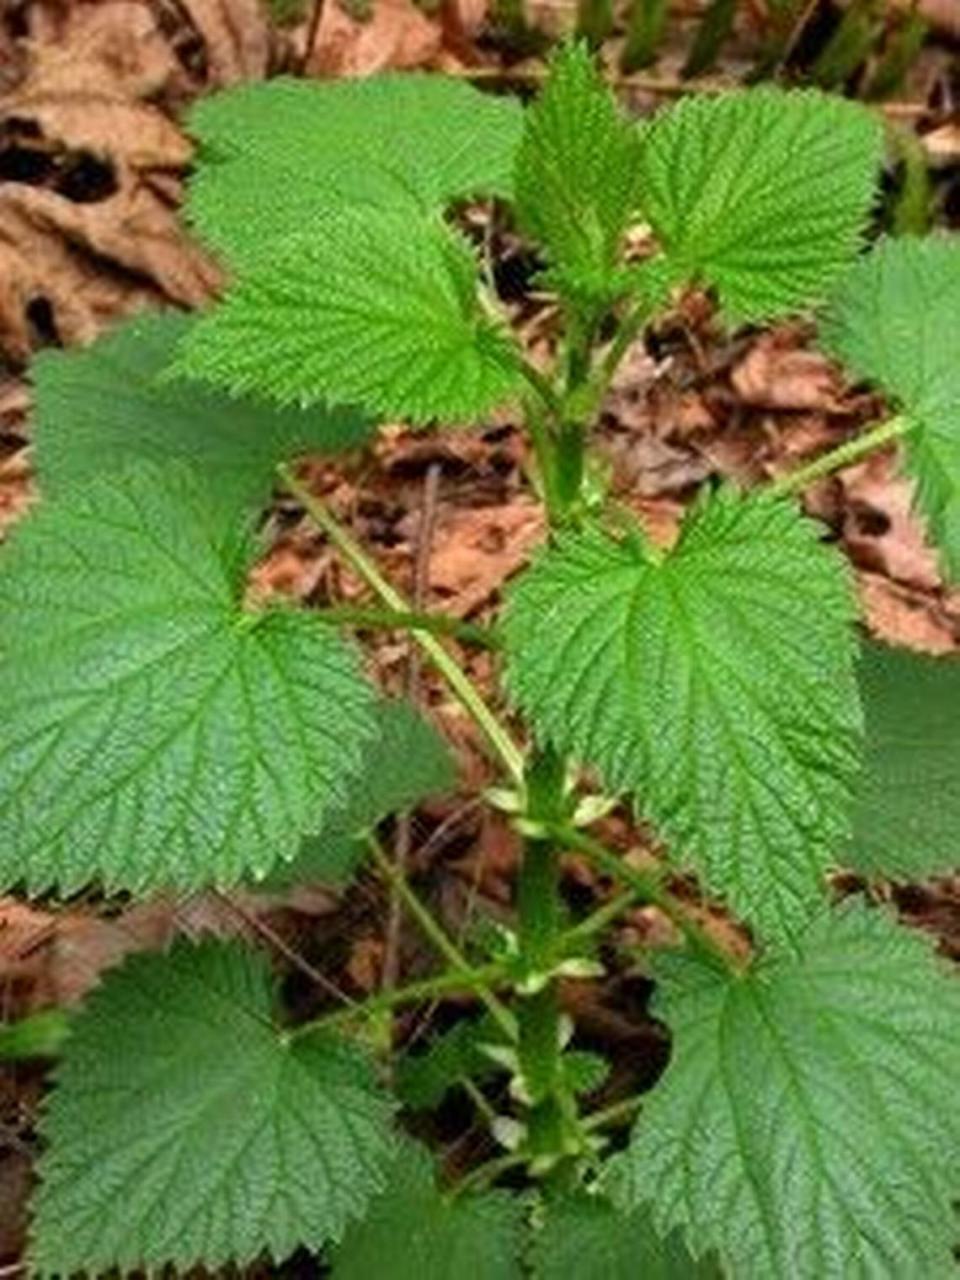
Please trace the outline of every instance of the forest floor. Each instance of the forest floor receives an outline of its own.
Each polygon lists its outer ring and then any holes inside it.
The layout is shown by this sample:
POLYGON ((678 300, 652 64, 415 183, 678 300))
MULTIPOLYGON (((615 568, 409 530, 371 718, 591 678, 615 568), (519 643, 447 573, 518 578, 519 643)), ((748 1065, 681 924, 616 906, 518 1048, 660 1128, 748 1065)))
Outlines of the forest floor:
MULTIPOLYGON (((198 94, 283 71, 322 76, 366 74, 388 68, 434 68, 527 95, 542 76, 542 59, 510 57, 491 35, 487 0, 443 0, 429 12, 408 0, 375 0, 366 20, 327 0, 308 55, 309 6, 275 3, 295 19, 282 27, 253 0, 0 0, 0 536, 38 497, 31 480, 29 359, 44 346, 86 344, 117 320, 147 306, 201 307, 223 286, 222 272, 183 230, 177 215, 192 146, 178 121, 198 94)), ((695 487, 710 476, 752 482, 834 445, 878 412, 876 399, 849 385, 813 347, 804 322, 726 337, 715 324, 708 298, 692 295, 625 361, 605 408, 597 442, 620 498, 635 509, 654 536, 668 539, 695 487)), ((371 548, 387 575, 419 599, 465 619, 482 620, 495 610, 501 589, 543 537, 542 519, 525 477, 525 446, 516 422, 505 413, 481 429, 432 434, 386 425, 374 450, 344 463, 312 465, 311 482, 371 548)), ((63 906, 0 897, 0 1020, 79 1001, 103 970, 133 949, 163 946, 177 933, 238 933, 259 938, 276 951, 296 1010, 317 1005, 316 972, 354 996, 377 989, 385 963, 385 905, 379 888, 363 879, 343 896, 315 886, 279 897, 207 894, 186 902, 163 899, 125 907, 90 896, 63 906)), ((947 587, 911 508, 910 487, 880 455, 815 488, 807 504, 850 553, 868 629, 890 643, 938 654, 960 651, 960 592, 947 587)), ((426 807, 413 818, 411 873, 453 933, 462 934, 478 913, 508 920, 518 844, 507 825, 469 800, 489 779, 476 733, 428 672, 416 672, 406 640, 390 638, 371 650, 380 681, 389 689, 413 688, 457 749, 463 792, 426 807)), ((930 36, 886 116, 917 140, 929 165, 936 222, 960 225, 960 0, 929 0, 930 36)), ((0 1069, 0 1275, 18 1267, 42 1071, 0 1069)), ((643 977, 628 967, 605 984, 571 984, 566 997, 584 1034, 617 1065, 643 1047, 655 1070, 666 1055, 662 1034, 646 1013, 643 977)), ((280 502, 271 514, 274 547, 258 570, 262 588, 313 602, 357 598, 361 589, 293 509, 280 502)), ((546 353, 555 339, 556 309, 532 282, 537 264, 497 211, 481 205, 464 215, 493 248, 498 289, 529 352, 546 353)), ((677 77, 701 0, 676 3, 659 62, 645 74, 616 78, 627 107, 647 113, 687 87, 677 77)), ((910 920, 936 931, 946 952, 960 959, 960 879, 878 887, 910 920)), ((760 3, 750 5, 705 86, 732 83, 743 74, 761 33, 760 3)), ((625 914, 616 933, 623 952, 665 923, 648 907, 625 914)), ((567 896, 584 907, 608 890, 572 858, 564 871, 567 896)), ((555 34, 573 21, 569 3, 537 0, 530 11, 540 28, 555 34)), ((441 1135, 453 1163, 469 1154, 471 1138, 454 1115, 441 1135)), ((415 936, 402 936, 401 971, 414 975, 428 963, 415 936)), ((481 683, 492 676, 489 654, 470 659, 481 683)), ((423 1019, 400 1023, 401 1036, 423 1036, 423 1019)))

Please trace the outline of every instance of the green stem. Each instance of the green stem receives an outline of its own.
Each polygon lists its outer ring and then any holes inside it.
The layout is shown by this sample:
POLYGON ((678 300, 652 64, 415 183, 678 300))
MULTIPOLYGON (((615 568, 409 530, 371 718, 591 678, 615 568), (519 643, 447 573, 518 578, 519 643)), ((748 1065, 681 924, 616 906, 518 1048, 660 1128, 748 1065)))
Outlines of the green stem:
MULTIPOLYGON (((413 891, 402 872, 392 863, 375 837, 370 837, 367 843, 379 871, 400 899, 410 915, 417 923, 426 937, 449 964, 454 971, 464 974, 473 972, 469 962, 413 891)), ((510 1041, 516 1039, 517 1025, 513 1015, 492 991, 480 985, 473 989, 510 1041)))
POLYGON ((502 639, 495 629, 465 622, 451 615, 412 610, 404 611, 363 606, 338 605, 315 610, 314 615, 322 621, 337 625, 355 626, 359 629, 402 629, 452 637, 475 646, 490 649, 502 648, 502 639))
MULTIPOLYGON (((561 922, 558 851, 552 836, 539 836, 525 840, 517 890, 520 965, 525 984, 518 993, 518 1055, 524 1084, 528 1094, 526 1147, 532 1159, 554 1163, 584 1147, 575 1100, 562 1078, 561 1013, 557 979, 551 975, 560 956, 561 922)), ((526 816, 532 823, 545 825, 564 818, 566 807, 564 760, 550 750, 534 754, 527 769, 526 794, 526 816)))
MULTIPOLYGON (((461 703, 484 733, 490 745, 516 783, 522 784, 524 773, 524 756, 466 674, 436 636, 424 631, 414 631, 413 635, 461 703)), ((376 565, 321 501, 299 482, 290 468, 284 465, 277 469, 281 480, 311 518, 323 531, 358 575, 391 610, 408 614, 412 611, 404 597, 383 577, 376 565)))
POLYGON ((554 459, 559 522, 564 523, 576 507, 581 495, 585 470, 585 453, 586 431, 580 422, 568 420, 562 424, 556 440, 554 459))
POLYGON ((631 1120, 644 1103, 643 1095, 629 1097, 595 1112, 584 1118, 583 1127, 588 1133, 604 1128, 616 1126, 622 1122, 631 1120))
POLYGON ((637 893, 632 889, 627 889, 598 908, 562 935, 563 947, 574 946, 579 942, 586 940, 603 931, 619 916, 637 901, 637 893))
POLYGON ((475 994, 481 989, 487 989, 505 980, 506 972, 502 964, 492 963, 488 965, 465 969, 448 970, 431 978, 379 993, 367 1000, 330 1012, 297 1027, 288 1034, 290 1039, 302 1038, 315 1032, 354 1022, 361 1018, 372 1018, 398 1007, 430 1001, 442 996, 457 993, 475 994))
POLYGON ((475 1168, 458 1183, 454 1189, 454 1193, 457 1197, 474 1190, 485 1187, 497 1179, 501 1174, 520 1167, 527 1162, 527 1155, 523 1153, 510 1153, 485 1162, 475 1168))
POLYGON ((620 69, 628 75, 649 65, 656 60, 658 47, 664 34, 667 17, 667 0, 632 0, 628 18, 626 38, 620 59, 620 69))
POLYGON ((898 416, 873 428, 819 457, 812 462, 781 477, 765 488, 766 492, 775 498, 798 493, 812 483, 857 461, 861 458, 906 435, 915 425, 912 420, 898 416))
POLYGON ((562 401, 551 382, 533 365, 527 361, 523 361, 520 366, 520 372, 537 396, 542 405, 551 416, 558 419, 562 416, 563 410, 562 401))
POLYGON ((721 946, 692 918, 678 899, 665 888, 659 876, 633 867, 623 858, 592 837, 568 825, 557 825, 551 828, 554 838, 566 847, 582 853, 611 877, 627 884, 640 899, 658 907, 677 928, 691 948, 703 958, 734 973, 740 973, 745 965, 721 946))
POLYGON ((597 403, 602 400, 630 346, 638 336, 651 315, 651 307, 648 299, 642 297, 634 305, 620 323, 610 347, 601 363, 597 386, 597 403))

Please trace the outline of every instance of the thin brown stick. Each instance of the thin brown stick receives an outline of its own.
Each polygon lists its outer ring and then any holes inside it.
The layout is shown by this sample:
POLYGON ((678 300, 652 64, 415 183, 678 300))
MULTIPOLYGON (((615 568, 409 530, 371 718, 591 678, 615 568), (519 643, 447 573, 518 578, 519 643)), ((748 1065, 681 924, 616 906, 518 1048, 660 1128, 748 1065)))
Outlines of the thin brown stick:
MULTIPOLYGON (((436 522, 440 474, 440 465, 434 462, 429 468, 425 478, 420 520, 415 545, 413 595, 412 600, 414 611, 424 609, 429 583, 429 567, 436 522)), ((391 893, 381 980, 382 990, 389 990, 396 986, 399 968, 399 946, 403 914, 401 898, 395 888, 391 893)), ((422 661, 420 648, 411 640, 407 661, 404 689, 407 699, 413 703, 419 703, 421 691, 422 661)), ((401 875, 406 875, 412 848, 412 822, 409 814, 403 814, 398 823, 394 854, 396 868, 401 875)))
POLYGON ((313 0, 311 12, 305 41, 305 45, 299 72, 301 77, 307 76, 310 62, 314 50, 324 9, 325 0, 313 0))
POLYGON ((252 913, 248 911, 227 894, 214 889, 215 896, 224 905, 243 923, 277 951, 294 967, 318 986, 327 994, 342 1004, 356 1006, 358 1002, 351 997, 289 945, 272 927, 252 913))

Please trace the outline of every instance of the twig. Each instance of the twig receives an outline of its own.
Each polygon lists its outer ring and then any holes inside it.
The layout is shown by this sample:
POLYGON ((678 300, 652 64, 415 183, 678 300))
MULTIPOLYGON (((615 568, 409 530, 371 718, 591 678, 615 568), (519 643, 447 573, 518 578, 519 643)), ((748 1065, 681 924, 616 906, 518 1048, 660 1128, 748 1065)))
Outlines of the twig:
POLYGON ((314 50, 325 5, 325 0, 313 0, 309 23, 305 40, 305 45, 299 72, 301 77, 305 77, 308 73, 310 61, 314 50))
POLYGON ((916 425, 913 420, 902 417, 895 417, 885 422, 877 425, 816 458, 812 462, 787 473, 769 485, 766 490, 771 496, 782 497, 798 493, 812 483, 850 465, 869 454, 907 434, 916 425))
MULTIPOLYGON (((466 974, 472 971, 468 960, 418 897, 394 864, 387 856, 377 839, 371 836, 367 842, 375 862, 382 876, 397 893, 406 909, 438 951, 456 973, 466 974)), ((510 1040, 516 1039, 516 1024, 512 1013, 485 984, 476 987, 476 995, 482 1001, 497 1024, 510 1040)))
POLYGON ((354 1006, 326 1013, 293 1029, 289 1034, 291 1041, 304 1038, 318 1031, 340 1026, 362 1017, 372 1017, 400 1006, 434 1000, 444 995, 461 994, 477 996, 481 988, 490 987, 505 980, 505 968, 496 962, 485 966, 462 970, 448 970, 434 977, 406 985, 389 992, 382 992, 354 1006))
MULTIPOLYGON (((514 781, 522 784, 524 776, 524 755, 507 730, 497 718, 471 680, 436 636, 422 632, 414 632, 417 641, 481 731, 514 781)), ((278 475, 289 491, 300 503, 309 516, 327 536, 351 567, 389 608, 403 612, 409 612, 405 599, 384 577, 377 566, 364 550, 318 498, 298 480, 294 472, 285 465, 278 468, 278 475)))
MULTIPOLYGON (((435 463, 429 467, 426 476, 415 550, 413 601, 414 611, 423 611, 428 587, 429 565, 436 520, 440 467, 435 463)), ((382 989, 389 990, 397 985, 400 933, 402 918, 402 907, 400 895, 394 886, 391 892, 381 979, 382 989)), ((400 877, 406 877, 412 842, 412 825, 410 813, 403 813, 398 822, 395 845, 395 865, 400 877)), ((409 701, 415 704, 420 700, 422 667, 420 648, 412 643, 408 654, 404 690, 409 701)))
POLYGON ((271 926, 241 906, 227 894, 214 889, 214 896, 244 923, 286 959, 298 970, 333 998, 346 1005, 358 1007, 358 1002, 351 997, 311 964, 284 940, 271 926))

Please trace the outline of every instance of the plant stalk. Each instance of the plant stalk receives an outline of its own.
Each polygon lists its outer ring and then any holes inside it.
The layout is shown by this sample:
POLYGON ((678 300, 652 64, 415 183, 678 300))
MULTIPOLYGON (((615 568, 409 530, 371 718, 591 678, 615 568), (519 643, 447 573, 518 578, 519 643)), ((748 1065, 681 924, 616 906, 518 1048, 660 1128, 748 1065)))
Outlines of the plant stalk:
MULTIPOLYGON (((401 900, 408 912, 434 947, 447 961, 454 973, 469 974, 473 972, 466 958, 414 892, 405 877, 389 858, 376 838, 370 836, 368 845, 380 874, 401 900)), ((516 1040, 517 1026, 513 1015, 490 989, 481 984, 472 988, 509 1040, 516 1040)))
MULTIPOLYGON (((524 756, 461 667, 435 635, 415 629, 412 633, 452 691, 485 735, 491 747, 515 782, 522 786, 524 775, 524 756)), ((281 480, 311 518, 326 535, 358 575, 392 611, 408 614, 413 612, 405 599, 382 575, 370 557, 320 500, 315 497, 296 477, 290 467, 283 465, 277 469, 281 480)))
POLYGON ((441 996, 458 993, 476 994, 479 989, 492 987, 505 980, 506 972, 502 964, 492 963, 488 965, 464 969, 448 970, 431 978, 379 993, 366 1000, 322 1015, 293 1029, 289 1034, 291 1039, 301 1038, 320 1030, 324 1030, 350 1023, 362 1018, 371 1018, 399 1007, 433 1000, 441 996))
POLYGON ((811 462, 788 473, 766 487, 766 492, 775 497, 789 496, 798 493, 814 482, 850 465, 865 456, 906 435, 916 425, 913 421, 902 416, 897 416, 868 430, 851 440, 822 455, 811 462))
POLYGON ((494 628, 470 623, 446 614, 415 610, 403 611, 359 605, 337 605, 312 611, 319 620, 336 625, 354 626, 359 629, 371 629, 423 631, 434 635, 447 636, 477 647, 494 650, 502 648, 503 640, 494 628))
POLYGON ((735 974, 741 974, 746 964, 717 943, 707 931, 692 918, 683 905, 663 884, 658 876, 631 866, 626 860, 589 835, 569 825, 558 824, 552 828, 552 834, 559 844, 583 854, 599 868, 613 878, 627 884, 636 894, 638 898, 659 908, 679 931, 692 951, 708 962, 735 974))

